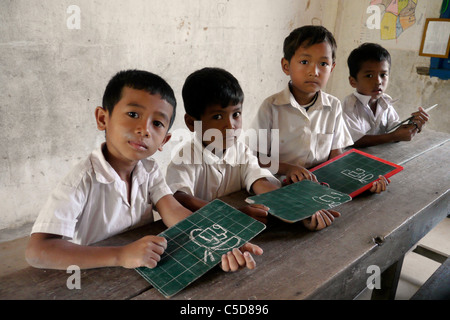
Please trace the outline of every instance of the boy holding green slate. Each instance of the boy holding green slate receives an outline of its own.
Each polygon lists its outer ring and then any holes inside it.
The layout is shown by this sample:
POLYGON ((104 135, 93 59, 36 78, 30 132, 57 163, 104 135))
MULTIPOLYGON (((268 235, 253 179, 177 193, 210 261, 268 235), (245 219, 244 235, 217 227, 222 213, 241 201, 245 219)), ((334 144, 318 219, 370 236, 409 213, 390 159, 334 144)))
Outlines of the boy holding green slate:
MULTIPOLYGON (((242 126, 242 105, 244 98, 243 92, 236 78, 228 71, 218 68, 204 68, 193 73, 186 79, 182 92, 183 99, 186 112, 185 122, 190 131, 194 133, 193 138, 185 142, 175 153, 167 170, 166 180, 176 199, 186 207, 194 212, 216 198, 244 189, 255 194, 261 194, 280 188, 280 183, 268 170, 260 167, 257 159, 247 145, 238 140, 242 126)), ((335 218, 339 216, 338 212, 330 210, 320 210, 310 218, 302 220, 305 226, 311 230, 319 230, 331 225, 335 218)), ((238 209, 262 222, 266 222, 269 208, 258 204, 252 204, 238 209)))
MULTIPOLYGON (((175 117, 176 100, 172 89, 161 77, 145 71, 135 70, 128 70, 117 73, 108 83, 103 98, 103 107, 96 107, 95 114, 98 129, 105 132, 106 141, 86 159, 73 168, 52 193, 39 215, 33 227, 26 253, 26 260, 36 268, 65 269, 71 265, 76 265, 82 269, 110 266, 121 266, 127 268, 135 268, 143 266, 154 268, 158 263, 167 246, 167 240, 161 237, 150 235, 124 246, 106 247, 91 245, 135 226, 150 222, 153 220, 152 208, 156 208, 160 214, 165 225, 170 227, 192 214, 174 198, 157 164, 153 159, 149 159, 157 150, 161 151, 164 145, 171 137, 169 130, 175 117)), ((247 253, 236 249, 221 259, 224 271, 237 270, 239 266, 254 267, 254 259, 247 253)), ((250 250, 257 254, 262 254, 262 249, 248 243, 240 250, 250 250)))

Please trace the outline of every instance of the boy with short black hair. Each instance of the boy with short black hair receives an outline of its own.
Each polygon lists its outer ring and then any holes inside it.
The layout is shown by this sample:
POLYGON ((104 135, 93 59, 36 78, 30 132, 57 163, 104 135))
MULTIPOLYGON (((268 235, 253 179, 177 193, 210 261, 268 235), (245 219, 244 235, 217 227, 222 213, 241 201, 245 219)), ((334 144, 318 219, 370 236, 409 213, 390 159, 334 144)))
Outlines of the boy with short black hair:
MULTIPOLYGON (((279 159, 280 163, 277 175, 286 175, 286 182, 290 183, 305 179, 316 179, 306 168, 311 168, 341 154, 345 148, 354 144, 343 118, 343 113, 340 101, 335 97, 323 91, 335 66, 337 44, 332 33, 322 26, 307 25, 293 30, 284 41, 283 49, 284 53, 281 63, 283 72, 290 77, 290 81, 284 90, 265 99, 257 113, 253 126, 256 129, 268 129, 268 150, 256 150, 260 158, 265 155, 271 155, 271 130, 279 130, 279 159)), ((386 181, 382 176, 380 181, 375 182, 370 191, 378 193, 385 190, 386 181)))
MULTIPOLYGON (((165 225, 170 227, 188 216, 191 212, 176 201, 155 161, 147 158, 162 148, 170 138, 169 130, 175 117, 176 100, 172 88, 160 77, 149 72, 137 70, 126 70, 118 73, 111 79, 106 88, 103 99, 103 107, 96 107, 95 114, 98 129, 105 132, 106 141, 85 160, 76 165, 55 189, 42 209, 33 227, 26 253, 26 259, 32 266, 40 268, 65 269, 71 265, 76 265, 83 269, 110 266, 121 266, 127 268, 134 268, 144 266, 151 268, 155 267, 167 246, 166 238, 156 236, 147 236, 125 246, 111 247, 99 247, 90 245, 140 224, 151 222, 153 218, 152 208, 156 207, 165 225)), ((221 261, 224 271, 237 270, 239 261, 244 260, 242 252, 237 250, 221 261)), ((239 263, 240 266, 246 265, 250 268, 254 267, 254 260, 246 254, 245 263, 239 263)), ((245 248, 254 249, 253 245, 247 244, 245 248)))
POLYGON ((425 123, 428 119, 428 114, 420 107, 418 112, 412 114, 413 118, 409 124, 402 125, 395 130, 392 130, 400 123, 400 119, 394 108, 392 98, 385 93, 389 80, 391 64, 391 57, 388 51, 380 45, 373 43, 365 43, 352 51, 347 60, 350 75, 349 80, 351 86, 356 89, 355 92, 349 95, 343 101, 344 119, 355 143, 354 147, 366 147, 390 142, 401 141, 410 141, 416 133, 420 132, 425 123))
MULTIPOLYGON (((182 94, 186 112, 185 122, 190 131, 194 133, 194 137, 182 145, 173 158, 167 169, 166 180, 176 199, 190 210, 195 211, 214 199, 243 189, 258 194, 278 189, 280 185, 279 181, 266 169, 260 167, 257 159, 246 144, 238 140, 242 126, 242 106, 244 95, 237 79, 228 71, 218 68, 203 68, 188 76, 183 87, 182 94)), ((311 230, 319 230, 331 224, 335 217, 340 215, 336 212, 323 210, 314 214, 312 218, 304 220, 304 225, 311 230)), ((260 221, 266 222, 269 208, 262 205, 255 204, 240 208, 240 210, 260 221)))

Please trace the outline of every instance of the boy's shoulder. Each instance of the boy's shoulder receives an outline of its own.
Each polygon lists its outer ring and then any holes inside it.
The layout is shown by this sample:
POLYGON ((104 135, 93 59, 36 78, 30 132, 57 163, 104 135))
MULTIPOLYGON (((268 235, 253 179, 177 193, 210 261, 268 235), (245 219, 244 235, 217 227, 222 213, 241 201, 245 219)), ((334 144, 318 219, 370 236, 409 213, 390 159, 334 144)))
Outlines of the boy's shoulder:
POLYGON ((264 99, 262 106, 277 106, 281 105, 290 104, 290 94, 289 85, 285 85, 287 86, 282 90, 271 95, 264 99))

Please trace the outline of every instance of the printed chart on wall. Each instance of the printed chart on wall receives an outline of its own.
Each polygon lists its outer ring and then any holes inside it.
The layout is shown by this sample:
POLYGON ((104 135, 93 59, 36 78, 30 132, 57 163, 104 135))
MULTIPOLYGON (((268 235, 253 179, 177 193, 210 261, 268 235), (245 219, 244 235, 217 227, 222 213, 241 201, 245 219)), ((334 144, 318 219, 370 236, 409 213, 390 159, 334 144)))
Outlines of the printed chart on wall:
POLYGON ((360 43, 373 42, 381 44, 388 49, 392 48, 408 50, 417 50, 420 46, 421 36, 425 22, 426 1, 420 0, 367 0, 367 10, 363 13, 360 36, 360 43))
POLYGON ((354 197, 371 187, 374 181, 379 180, 379 174, 388 178, 404 169, 403 167, 355 149, 351 149, 343 154, 309 170, 314 173, 320 183, 305 180, 285 186, 279 189, 266 193, 250 197, 245 200, 249 203, 263 204, 270 208, 269 212, 274 216, 286 222, 293 223, 309 217, 319 210, 326 210, 334 208, 349 201, 354 197))
POLYGON ((266 228, 264 224, 250 217, 220 200, 213 200, 207 205, 195 212, 187 218, 158 235, 167 238, 167 247, 156 267, 152 269, 143 266, 135 270, 167 298, 171 297, 190 284, 216 265, 221 262, 221 256, 234 248, 240 247, 266 228))

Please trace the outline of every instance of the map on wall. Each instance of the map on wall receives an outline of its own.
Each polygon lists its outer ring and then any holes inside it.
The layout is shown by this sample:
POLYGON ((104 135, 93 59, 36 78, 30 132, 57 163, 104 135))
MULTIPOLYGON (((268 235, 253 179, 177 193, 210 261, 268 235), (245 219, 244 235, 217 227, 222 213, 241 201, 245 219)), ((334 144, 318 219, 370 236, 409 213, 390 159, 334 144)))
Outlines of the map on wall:
POLYGON ((387 48, 398 48, 410 50, 416 50, 420 45, 420 36, 417 36, 422 32, 425 21, 425 14, 427 5, 427 1, 411 0, 367 0, 367 11, 364 13, 360 39, 361 43, 366 42, 374 42, 379 43, 387 48))
POLYGON ((418 0, 371 0, 369 4, 384 6, 384 13, 382 16, 380 24, 380 38, 383 40, 390 40, 399 38, 403 31, 413 26, 416 22, 416 18, 415 14, 418 0))

